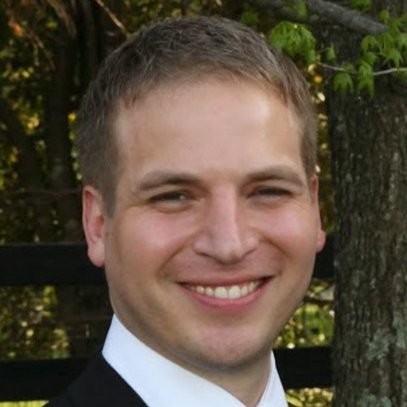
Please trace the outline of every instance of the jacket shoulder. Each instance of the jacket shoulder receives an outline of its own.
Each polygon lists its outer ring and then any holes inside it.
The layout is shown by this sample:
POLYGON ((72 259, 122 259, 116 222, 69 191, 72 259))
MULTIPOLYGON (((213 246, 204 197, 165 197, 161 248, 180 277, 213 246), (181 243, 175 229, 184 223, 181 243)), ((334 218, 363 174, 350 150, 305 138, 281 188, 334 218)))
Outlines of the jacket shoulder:
POLYGON ((121 377, 105 360, 102 355, 100 355, 92 360, 84 371, 77 380, 72 383, 64 393, 44 406, 45 407, 110 407, 114 406, 129 407, 148 407, 137 394, 121 377))
POLYGON ((43 406, 44 407, 74 407, 64 395, 62 395, 50 401, 43 406))

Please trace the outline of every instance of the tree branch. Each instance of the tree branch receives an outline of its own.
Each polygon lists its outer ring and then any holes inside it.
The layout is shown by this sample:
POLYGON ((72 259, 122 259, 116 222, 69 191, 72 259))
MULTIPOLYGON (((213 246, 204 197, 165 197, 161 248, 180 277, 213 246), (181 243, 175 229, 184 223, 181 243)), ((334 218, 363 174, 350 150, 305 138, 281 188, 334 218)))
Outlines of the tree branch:
POLYGON ((358 11, 324 0, 304 0, 309 12, 312 15, 305 19, 289 4, 294 4, 300 0, 294 0, 290 2, 282 0, 258 0, 254 2, 260 7, 266 10, 276 12, 284 17, 293 21, 300 22, 316 23, 315 16, 319 17, 334 24, 338 24, 362 34, 379 34, 387 30, 387 26, 364 15, 358 11))
POLYGON ((65 26, 68 33, 72 38, 76 38, 77 34, 76 26, 75 25, 72 12, 68 10, 70 3, 66 4, 62 1, 51 0, 47 0, 47 2, 54 11, 65 26))
POLYGON ((385 32, 388 28, 383 24, 378 22, 370 18, 355 10, 335 4, 329 1, 321 0, 305 0, 308 10, 322 17, 327 20, 363 34, 379 34, 385 32))
POLYGON ((309 20, 300 15, 297 11, 288 5, 287 6, 287 1, 279 0, 256 0, 254 3, 260 8, 267 12, 270 12, 276 14, 280 17, 294 22, 303 23, 309 23, 309 20))
MULTIPOLYGON (((379 76, 388 75, 392 74, 397 73, 407 72, 407 67, 401 67, 397 68, 389 68, 384 70, 376 71, 373 72, 373 76, 379 76)), ((345 72, 351 74, 355 74, 356 72, 337 66, 335 66, 320 62, 318 65, 329 70, 339 72, 345 72)))
POLYGON ((81 188, 70 188, 59 190, 53 190, 42 188, 26 188, 22 189, 7 190, 6 193, 9 196, 24 196, 31 195, 29 196, 60 198, 66 198, 66 196, 72 195, 79 196, 81 192, 81 188))
POLYGON ((119 19, 105 3, 101 0, 94 0, 103 10, 108 16, 111 20, 126 37, 129 33, 124 25, 119 19))
POLYGON ((332 306, 333 304, 333 299, 325 299, 317 298, 309 296, 305 296, 303 300, 303 302, 306 306, 306 304, 311 304, 319 306, 324 306, 328 305, 332 306))

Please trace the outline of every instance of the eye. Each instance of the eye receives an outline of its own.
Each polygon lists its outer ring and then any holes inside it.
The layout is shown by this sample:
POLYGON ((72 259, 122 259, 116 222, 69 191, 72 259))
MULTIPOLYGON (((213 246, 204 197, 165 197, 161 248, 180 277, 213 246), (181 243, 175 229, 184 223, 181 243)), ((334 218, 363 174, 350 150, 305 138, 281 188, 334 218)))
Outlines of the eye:
POLYGON ((150 198, 150 202, 177 202, 181 202, 185 201, 189 199, 188 195, 184 192, 180 191, 170 191, 172 192, 167 192, 158 194, 150 198))
POLYGON ((188 192, 182 191, 169 191, 167 192, 159 193, 149 198, 148 202, 157 209, 166 212, 176 211, 185 209, 189 207, 192 201, 193 197, 188 192))
POLYGON ((269 206, 274 206, 282 204, 292 196, 292 191, 286 187, 274 185, 270 186, 266 185, 260 185, 253 188, 249 196, 252 201, 257 204, 269 206))
POLYGON ((281 197, 290 195, 290 191, 286 189, 279 187, 272 187, 267 186, 263 187, 259 187, 254 190, 253 195, 254 196, 267 197, 265 198, 271 197, 269 198, 277 197, 281 197))

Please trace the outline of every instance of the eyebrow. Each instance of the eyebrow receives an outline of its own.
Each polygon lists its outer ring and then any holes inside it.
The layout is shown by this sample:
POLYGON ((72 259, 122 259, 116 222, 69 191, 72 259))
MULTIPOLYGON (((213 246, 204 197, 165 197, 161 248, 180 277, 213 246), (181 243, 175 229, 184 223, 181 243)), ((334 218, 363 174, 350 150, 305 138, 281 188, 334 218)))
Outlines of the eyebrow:
MULTIPOLYGON (((186 172, 176 172, 158 170, 147 173, 137 186, 136 190, 140 192, 145 192, 166 185, 199 185, 203 184, 202 180, 198 177, 186 172)), ((269 180, 272 180, 288 182, 298 187, 304 186, 304 182, 298 173, 289 167, 284 165, 275 165, 256 171, 254 171, 244 176, 244 183, 257 182, 269 180)))
POLYGON ((181 172, 172 173, 169 171, 153 171, 153 172, 146 174, 137 187, 137 190, 142 191, 146 191, 154 189, 164 185, 177 185, 196 184, 200 184, 201 182, 198 178, 190 174, 185 173, 181 172))
POLYGON ((274 166, 271 166, 249 174, 247 175, 248 181, 253 181, 253 182, 270 180, 283 181, 291 183, 296 186, 300 187, 304 186, 304 182, 300 175, 294 170, 291 167, 283 165, 278 165, 274 166))

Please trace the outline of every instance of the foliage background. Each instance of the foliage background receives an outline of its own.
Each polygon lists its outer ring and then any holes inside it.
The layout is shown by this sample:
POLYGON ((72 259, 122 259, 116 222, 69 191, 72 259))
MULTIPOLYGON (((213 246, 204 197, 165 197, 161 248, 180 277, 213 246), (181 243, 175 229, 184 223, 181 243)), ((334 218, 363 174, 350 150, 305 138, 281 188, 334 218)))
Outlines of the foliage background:
MULTIPOLYGON (((390 77, 403 87, 406 74, 405 57, 407 46, 407 20, 402 8, 389 11, 368 0, 334 1, 311 1, 133 0, 114 1, 108 0, 5 0, 0 5, 0 70, 2 74, 0 78, 0 244, 22 242, 65 242, 82 240, 79 199, 80 176, 72 143, 75 136, 71 130, 80 98, 104 57, 129 34, 153 19, 190 14, 222 15, 239 20, 259 31, 272 43, 294 58, 308 79, 320 120, 319 157, 322 209, 325 228, 332 233, 335 229, 334 195, 331 180, 331 152, 326 98, 328 86, 343 96, 356 91, 359 98, 375 98, 377 78, 390 77), (336 40, 343 26, 357 33, 352 53, 344 57, 336 40)), ((105 290, 99 287, 36 288, 28 287, 22 289, 2 287, 0 291, 0 359, 50 358, 89 355, 101 341, 109 319, 110 311, 105 290)), ((293 347, 330 344, 333 336, 333 281, 314 281, 303 306, 298 310, 275 345, 293 347)), ((332 396, 329 391, 313 389, 290 393, 291 401, 299 406, 329 406, 332 396)))

